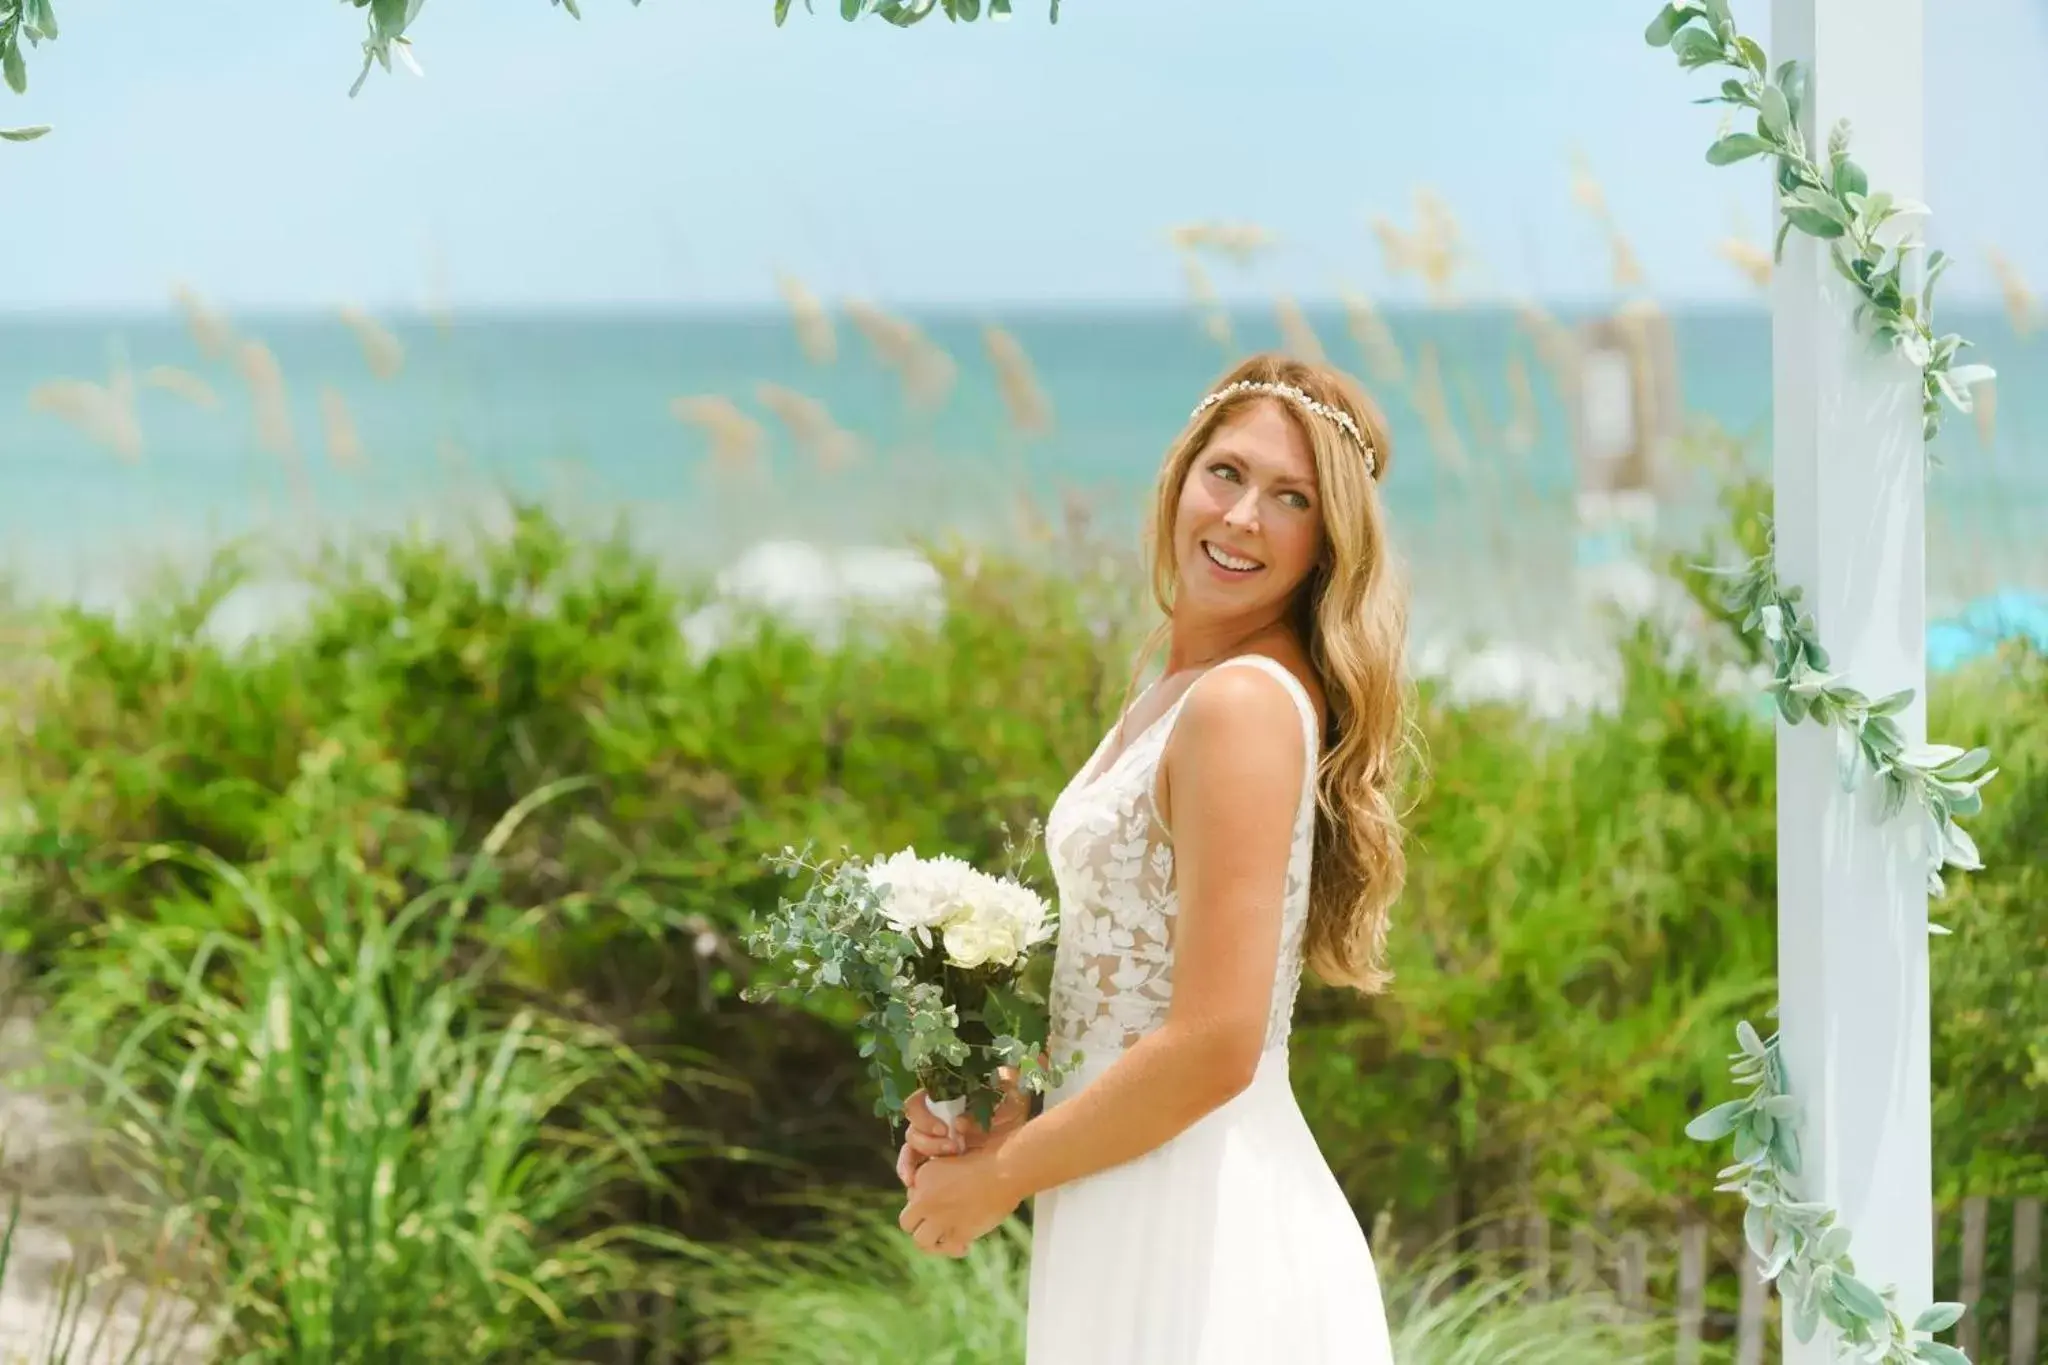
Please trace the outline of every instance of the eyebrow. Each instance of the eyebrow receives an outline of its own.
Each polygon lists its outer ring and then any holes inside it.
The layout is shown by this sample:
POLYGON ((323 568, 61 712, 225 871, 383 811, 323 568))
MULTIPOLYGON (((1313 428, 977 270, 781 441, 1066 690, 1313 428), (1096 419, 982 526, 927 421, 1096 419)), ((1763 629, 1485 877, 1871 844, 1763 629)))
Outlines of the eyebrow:
MULTIPOLYGON (((1254 465, 1254 461, 1240 450, 1225 444, 1211 447, 1206 453, 1206 458, 1228 457, 1248 466, 1254 465)), ((1276 485, 1291 486, 1314 492, 1319 492, 1319 486, 1312 474, 1306 478, 1290 475, 1279 475, 1272 480, 1276 485)))

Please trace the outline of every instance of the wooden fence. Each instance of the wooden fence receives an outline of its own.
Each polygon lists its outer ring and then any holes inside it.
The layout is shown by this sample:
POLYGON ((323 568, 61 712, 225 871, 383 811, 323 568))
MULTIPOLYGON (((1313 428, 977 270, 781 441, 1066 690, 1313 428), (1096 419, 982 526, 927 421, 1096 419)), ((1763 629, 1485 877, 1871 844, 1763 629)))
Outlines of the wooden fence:
MULTIPOLYGON (((1526 1275, 1537 1293, 1596 1292, 1608 1294, 1623 1311, 1648 1317, 1671 1316, 1678 1365, 1696 1365, 1705 1342, 1732 1343, 1735 1365, 1764 1365, 1779 1338, 1781 1316, 1773 1287, 1761 1282, 1742 1242, 1739 1223, 1683 1222, 1670 1235, 1632 1229, 1609 1235, 1588 1224, 1561 1232, 1540 1214, 1485 1222, 1460 1240, 1483 1259, 1526 1275)), ((1977 1365, 2048 1365, 2041 1329, 2041 1237, 2042 1199, 1972 1196, 1937 1211, 1934 1230, 1936 1299, 1963 1302, 1970 1310, 1947 1338, 1966 1351, 1977 1365)), ((1401 1253, 1384 1218, 1374 1227, 1373 1245, 1401 1253)))

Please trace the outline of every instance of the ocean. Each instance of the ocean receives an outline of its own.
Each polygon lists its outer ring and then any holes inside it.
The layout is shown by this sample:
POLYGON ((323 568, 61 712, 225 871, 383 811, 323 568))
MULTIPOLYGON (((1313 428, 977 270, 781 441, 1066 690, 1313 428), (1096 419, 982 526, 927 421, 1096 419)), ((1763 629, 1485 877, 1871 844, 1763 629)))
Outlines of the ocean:
MULTIPOLYGON (((1083 311, 966 310, 912 317, 929 367, 906 383, 900 332, 832 317, 833 356, 809 351, 792 314, 459 315, 380 318, 395 348, 338 315, 224 319, 238 341, 259 340, 276 362, 267 380, 177 310, 135 318, 0 318, 0 568, 27 594, 119 603, 228 537, 251 534, 289 546, 457 516, 510 491, 599 525, 623 511, 638 539, 682 570, 715 569, 767 540, 847 548, 952 532, 1001 544, 1022 533, 1027 503, 1042 517, 1084 516, 1101 535, 1132 542, 1161 452, 1232 353, 1281 343, 1272 313, 1234 313, 1229 353, 1186 308, 1083 311), (1051 411, 1049 431, 1019 430, 984 330, 991 323, 1015 338, 1051 411), (678 419, 676 399, 724 398, 711 425, 678 419)), ((1538 332, 1507 309, 1389 312, 1401 375, 1352 339, 1342 312, 1309 310, 1307 320, 1332 360, 1364 378, 1391 418, 1395 454, 1384 492, 1414 574, 1419 619, 1440 630, 1487 637, 1559 631, 1588 547, 1577 522, 1570 410, 1545 364, 1538 332)), ((1993 429, 1953 413, 1935 449, 1944 466, 1930 481, 1929 611, 1948 612, 1997 589, 2048 590, 2048 334, 2018 338, 2003 312, 1954 310, 1942 319, 2001 371, 1993 429)), ((1771 387, 1768 315, 1761 308, 1683 312, 1671 317, 1684 410, 1742 439, 1752 464, 1767 462, 1771 387)), ((1682 541, 1711 515, 1711 478, 1678 469, 1659 515, 1667 537, 1682 541)))

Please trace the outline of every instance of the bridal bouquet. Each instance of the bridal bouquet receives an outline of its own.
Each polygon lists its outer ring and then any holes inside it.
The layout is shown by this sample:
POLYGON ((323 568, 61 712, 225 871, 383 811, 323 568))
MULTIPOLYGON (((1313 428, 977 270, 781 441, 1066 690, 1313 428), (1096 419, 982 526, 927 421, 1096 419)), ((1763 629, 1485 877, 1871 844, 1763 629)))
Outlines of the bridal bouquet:
POLYGON ((951 856, 919 857, 912 848, 880 859, 814 864, 787 847, 768 862, 789 878, 812 877, 804 894, 782 902, 745 936, 753 957, 777 967, 784 980, 748 986, 742 998, 758 1001, 831 989, 850 994, 860 1007, 861 1051, 880 1087, 877 1114, 895 1115, 914 1087, 924 1087, 932 1110, 951 1123, 970 1110, 985 1129, 1003 1093, 996 1074, 1002 1066, 1016 1066, 1023 1089, 1042 1092, 1064 1073, 1043 1061, 1047 1030, 1045 995, 1034 967, 1043 962, 1056 923, 1044 899, 1011 877, 991 875, 951 856))

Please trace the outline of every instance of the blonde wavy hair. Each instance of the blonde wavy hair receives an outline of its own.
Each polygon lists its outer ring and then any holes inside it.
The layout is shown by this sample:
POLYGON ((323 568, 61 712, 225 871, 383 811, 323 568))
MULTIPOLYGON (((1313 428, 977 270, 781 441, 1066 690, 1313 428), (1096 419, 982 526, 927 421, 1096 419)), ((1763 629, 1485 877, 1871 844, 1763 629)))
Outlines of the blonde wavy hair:
POLYGON ((1329 715, 1316 781, 1317 812, 1305 954, 1309 967, 1326 982, 1377 995, 1393 980, 1386 961, 1390 910, 1406 882, 1403 811, 1399 804, 1419 757, 1405 662, 1408 607, 1407 577, 1389 542, 1378 484, 1390 467, 1391 449, 1385 417, 1357 382, 1337 369, 1262 353, 1238 363, 1209 392, 1244 380, 1292 385, 1316 401, 1350 414, 1374 452, 1377 470, 1369 475, 1363 453, 1334 421, 1309 417, 1295 403, 1255 391, 1237 394, 1200 410, 1169 448, 1159 474, 1145 548, 1153 596, 1166 618, 1145 641, 1140 666, 1169 638, 1179 575, 1173 533, 1189 469, 1222 424, 1254 402, 1276 402, 1302 433, 1313 454, 1325 532, 1318 560, 1297 593, 1289 615, 1325 694, 1329 715))

